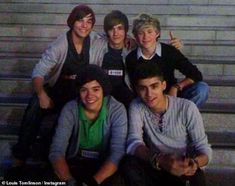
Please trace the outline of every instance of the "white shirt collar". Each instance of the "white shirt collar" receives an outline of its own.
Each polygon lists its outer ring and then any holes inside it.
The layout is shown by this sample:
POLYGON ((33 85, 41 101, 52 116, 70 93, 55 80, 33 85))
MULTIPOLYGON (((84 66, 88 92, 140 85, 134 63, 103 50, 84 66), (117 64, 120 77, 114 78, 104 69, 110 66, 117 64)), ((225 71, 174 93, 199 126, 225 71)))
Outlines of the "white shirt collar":
POLYGON ((158 41, 156 44, 156 47, 154 55, 149 58, 146 58, 142 52, 142 51, 140 47, 138 47, 137 52, 137 58, 138 60, 141 56, 143 59, 148 59, 149 60, 153 58, 156 53, 160 58, 162 53, 162 48, 160 43, 158 41))

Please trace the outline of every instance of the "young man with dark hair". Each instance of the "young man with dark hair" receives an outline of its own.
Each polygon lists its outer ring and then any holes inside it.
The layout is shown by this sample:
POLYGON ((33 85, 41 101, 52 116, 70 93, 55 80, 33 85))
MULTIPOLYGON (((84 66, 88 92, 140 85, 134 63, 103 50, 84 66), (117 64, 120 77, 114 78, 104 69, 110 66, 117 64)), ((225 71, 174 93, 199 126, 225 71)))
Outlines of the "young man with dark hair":
POLYGON ((138 65, 144 63, 154 63, 158 62, 161 67, 163 71, 164 77, 167 83, 166 92, 170 95, 175 96, 179 96, 188 99, 192 101, 200 108, 206 101, 208 97, 209 88, 207 84, 202 81, 202 75, 195 65, 189 62, 189 61, 180 51, 169 45, 162 43, 158 42, 160 35, 161 28, 160 27, 160 23, 157 18, 147 14, 140 14, 133 22, 133 29, 132 31, 135 37, 139 47, 133 51, 127 56, 126 61, 127 72, 132 83, 133 79, 133 73, 138 65), (178 83, 174 74, 175 70, 178 70, 186 77, 178 83))
POLYGON ((37 136, 41 125, 42 118, 49 112, 54 111, 58 113, 64 105, 67 102, 76 97, 75 81, 76 75, 81 68, 95 58, 93 49, 89 47, 98 37, 96 33, 91 32, 95 22, 95 15, 93 11, 90 7, 81 4, 75 7, 70 14, 67 20, 67 24, 70 30, 58 37, 46 50, 43 54, 39 62, 33 70, 32 77, 33 88, 35 92, 34 96, 31 99, 23 117, 20 130, 18 142, 13 148, 13 156, 16 158, 15 165, 22 165, 29 155, 30 153, 30 148, 37 136))
POLYGON ((110 94, 111 89, 109 79, 106 73, 99 67, 95 65, 86 65, 80 72, 77 82, 77 96, 80 98, 71 101, 66 104, 62 110, 58 121, 58 125, 51 145, 49 157, 55 173, 60 181, 66 181, 68 185, 85 185, 89 186, 108 185, 112 185, 119 178, 117 174, 115 175, 121 159, 125 153, 127 128, 127 117, 126 110, 123 104, 114 99, 110 94))
POLYGON ((136 67, 133 78, 133 82, 139 97, 132 102, 129 109, 129 127, 127 145, 127 153, 129 154, 123 164, 123 169, 128 185, 132 186, 143 186, 164 185, 185 186, 185 182, 190 182, 190 186, 205 186, 205 179, 204 174, 201 168, 208 164, 211 157, 212 151, 207 139, 204 129, 203 121, 200 112, 194 103, 185 99, 167 95, 163 93, 167 86, 160 68, 158 64, 154 63, 148 64, 141 64, 136 67))

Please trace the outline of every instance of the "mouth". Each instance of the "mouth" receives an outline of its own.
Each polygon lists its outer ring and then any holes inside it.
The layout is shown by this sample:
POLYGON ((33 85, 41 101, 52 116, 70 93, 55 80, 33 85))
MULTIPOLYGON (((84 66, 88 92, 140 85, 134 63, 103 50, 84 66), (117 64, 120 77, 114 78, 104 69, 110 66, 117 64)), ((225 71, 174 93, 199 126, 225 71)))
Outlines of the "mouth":
POLYGON ((87 98, 86 103, 91 104, 95 103, 97 101, 92 99, 93 100, 89 99, 88 99, 87 98))
POLYGON ((145 99, 147 104, 150 105, 152 105, 156 99, 157 98, 150 98, 152 99, 146 98, 148 99, 145 99))

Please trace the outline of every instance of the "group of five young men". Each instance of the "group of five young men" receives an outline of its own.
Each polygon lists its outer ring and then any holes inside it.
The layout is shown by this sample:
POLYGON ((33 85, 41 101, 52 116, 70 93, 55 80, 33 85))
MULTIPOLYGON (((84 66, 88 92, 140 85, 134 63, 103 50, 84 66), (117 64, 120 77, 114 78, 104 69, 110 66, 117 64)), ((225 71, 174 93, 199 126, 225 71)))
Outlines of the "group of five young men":
MULTIPOLYGON (((99 65, 109 77, 112 87, 110 94, 129 109, 129 117, 127 141, 127 153, 138 157, 137 159, 131 156, 124 158, 122 168, 128 185, 153 185, 157 183, 164 185, 171 183, 182 185, 186 181, 181 177, 192 177, 192 184, 199 185, 195 180, 201 180, 200 185, 204 184, 200 167, 205 166, 211 158, 211 150, 208 144, 200 114, 195 105, 189 101, 173 98, 178 96, 192 100, 199 108, 208 98, 208 85, 202 81, 202 76, 199 70, 193 65, 188 60, 178 49, 182 46, 179 39, 171 37, 171 46, 158 41, 160 34, 160 24, 157 19, 147 14, 141 14, 133 21, 133 34, 139 47, 132 51, 126 46, 127 34, 129 27, 127 16, 120 11, 116 10, 104 16, 104 29, 106 36, 100 35, 92 31, 95 21, 94 11, 86 5, 79 5, 72 10, 67 21, 70 30, 55 40, 43 54, 39 62, 33 70, 32 79, 35 93, 26 110, 22 122, 18 142, 13 148, 13 154, 16 160, 16 164, 22 164, 29 155, 30 147, 37 136, 42 118, 51 109, 59 113, 67 102, 76 98, 78 94, 76 83, 80 73, 89 64, 99 65), (186 77, 178 83, 174 75, 175 69, 179 70, 186 77), (140 98, 135 99, 130 107, 130 104, 137 94, 140 98), (149 175, 153 179, 148 179, 149 175), (196 178, 199 174, 200 179, 196 178)), ((98 179, 95 175, 92 182, 86 182, 86 184, 101 184, 116 171, 110 172, 110 164, 106 164, 99 169, 98 179)), ((54 169, 60 169, 64 164, 51 158, 54 169)), ((63 178, 58 175, 61 180, 69 181, 70 177, 63 178)))

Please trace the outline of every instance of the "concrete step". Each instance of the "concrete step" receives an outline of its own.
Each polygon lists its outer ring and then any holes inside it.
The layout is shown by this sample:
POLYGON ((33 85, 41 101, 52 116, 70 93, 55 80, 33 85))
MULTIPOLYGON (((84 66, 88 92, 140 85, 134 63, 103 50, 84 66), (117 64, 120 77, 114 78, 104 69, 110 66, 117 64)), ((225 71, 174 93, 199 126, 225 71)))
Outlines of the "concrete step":
POLYGON ((213 148, 213 156, 212 160, 209 164, 205 169, 207 185, 210 186, 231 186, 235 185, 235 176, 234 178, 235 172, 235 158, 234 154, 235 152, 235 148, 231 149, 230 149, 222 147, 218 148, 213 148))
MULTIPOLYGON (((15 75, 17 76, 11 75, 0 75, 0 87, 3 87, 0 92, 0 96, 8 98, 6 97, 24 96, 28 96, 32 95, 33 90, 32 89, 32 83, 30 77, 25 75, 15 75)), ((215 80, 206 80, 210 86, 210 90, 208 103, 235 103, 235 93, 234 95, 235 89, 235 80, 221 80, 217 81, 215 80)))
MULTIPOLYGON (((52 39, 43 40, 37 41, 39 40, 29 39, 25 39, 21 40, 5 40, 1 41, 0 46, 0 52, 1 56, 10 56, 11 53, 14 53, 14 55, 26 55, 30 56, 33 55, 40 56, 42 53, 48 46, 51 43, 52 39)), ((229 60, 234 59, 235 55, 234 53, 235 49, 234 45, 233 44, 219 45, 221 44, 214 45, 216 44, 188 44, 190 45, 185 45, 185 46, 182 51, 189 59, 194 58, 203 58, 203 56, 207 56, 207 58, 211 57, 213 59, 220 58, 224 57, 224 60, 229 60)))
MULTIPOLYGON (((188 15, 183 15, 180 13, 177 15, 170 15, 166 14, 161 16, 158 16, 161 22, 162 27, 179 27, 202 28, 225 29, 232 29, 234 25, 234 15, 215 15, 211 16, 205 15, 196 15, 192 14, 188 15)), ((0 24, 7 25, 12 25, 16 24, 25 25, 58 25, 65 26, 68 15, 68 13, 62 13, 60 14, 56 13, 52 14, 38 13, 22 13, 14 12, 10 13, 10 17, 8 12, 2 12, 0 18, 0 24)), ((104 15, 98 14, 96 17, 96 26, 103 26, 103 21, 104 15)), ((132 14, 128 14, 129 17, 133 17, 139 14, 138 10, 132 14)), ((157 14, 158 12, 153 11, 152 14, 157 14)), ((152 6, 145 6, 151 9, 152 6)), ((132 24, 132 22, 129 23, 132 24)))
MULTIPOLYGON (((213 59, 215 60, 209 60, 197 58, 198 59, 192 59, 191 62, 197 66, 204 76, 204 79, 208 79, 210 80, 214 79, 219 80, 235 80, 235 63, 234 59, 230 60, 219 60, 213 59)), ((9 75, 13 75, 17 77, 19 75, 30 76, 35 65, 39 60, 41 54, 34 54, 34 57, 23 57, 17 56, 13 57, 7 56, 0 58, 0 76, 9 75)), ((181 77, 180 73, 176 72, 177 77, 181 77)))
POLYGON ((206 176, 206 180, 207 186, 234 186, 235 184, 235 176, 234 178, 235 172, 235 168, 233 167, 223 167, 219 166, 211 167, 210 166, 205 170, 206 176))
MULTIPOLYGON (((226 165, 234 159, 232 156, 234 152, 233 151, 229 151, 226 149, 221 149, 219 150, 213 149, 213 158, 209 165, 207 166, 205 170, 207 185, 210 186, 230 186, 234 184, 235 178, 234 180, 235 167, 231 165, 226 165), (226 157, 224 156, 226 153, 226 157)), ((10 166, 12 161, 11 150, 12 145, 16 143, 17 137, 15 136, 2 136, 1 134, 0 139, 0 148, 1 152, 3 152, 0 156, 0 176, 4 176, 4 168, 6 168, 10 166)), ((40 166, 43 162, 42 162, 38 159, 34 159, 35 157, 34 158, 30 158, 27 162, 28 165, 36 165, 40 166)), ((232 162, 233 164, 234 166, 234 162, 232 162)))
MULTIPOLYGON (((186 5, 184 4, 193 5, 229 5, 235 5, 235 2, 232 0, 228 0, 224 1, 216 0, 209 1, 205 0, 196 0, 198 1, 190 0, 181 0, 176 1, 172 0, 168 2, 161 0, 156 1, 154 0, 148 0, 148 3, 151 5, 155 4, 158 5, 170 5, 174 4, 179 5, 186 5)), ((145 4, 146 6, 146 1, 144 0, 139 0, 136 2, 131 1, 133 0, 119 0, 118 3, 114 0, 110 0, 110 4, 122 4, 126 5, 127 4, 145 4)), ((47 3, 58 4, 62 4, 65 2, 62 0, 29 0, 26 2, 31 3, 47 3)), ((94 3, 103 5, 104 4, 108 4, 103 0, 94 0, 96 1, 91 1, 94 2, 94 3)), ((76 4, 78 2, 75 0, 68 0, 67 2, 72 4, 76 4)), ((15 0, 10 2, 17 3, 24 2, 26 1, 20 0, 15 0)), ((83 2, 87 4, 91 3, 92 2, 88 0, 84 0, 83 2)), ((3 3, 6 3, 10 1, 4 0, 3 3)))
MULTIPOLYGON (((3 25, 0 29, 0 40, 16 41, 28 39, 40 41, 46 40, 51 41, 55 39, 59 35, 64 32, 68 30, 67 26, 50 25, 46 26, 42 25, 38 26, 39 25, 27 25, 23 26, 19 25, 3 25)), ((191 44, 215 44, 226 45, 230 44, 232 45, 235 38, 235 30, 217 30, 195 29, 197 30, 186 28, 183 29, 181 28, 170 29, 174 32, 174 35, 182 39, 186 47, 191 44)), ((169 42, 169 28, 163 27, 161 30, 161 41, 165 42, 169 42)), ((100 26, 95 26, 95 30, 98 31, 103 32, 103 28, 100 26)), ((128 33, 131 35, 131 32, 128 33)))
MULTIPOLYGON (((183 4, 178 5, 176 4, 159 4, 158 2, 154 2, 156 6, 152 3, 147 6, 143 6, 143 4, 138 1, 135 5, 135 8, 133 8, 133 4, 116 4, 115 9, 120 10, 129 14, 136 14, 136 12, 151 12, 155 13, 155 12, 159 15, 179 15, 177 14, 184 15, 202 15, 200 14, 207 15, 235 15, 235 7, 233 6, 219 5, 221 6, 215 5, 209 5, 211 6, 203 5, 197 5, 189 4, 191 5, 183 4)), ((30 8, 28 4, 14 3, 2 3, 0 10, 0 12, 9 13, 39 13, 52 14, 54 13, 59 14, 64 13, 69 14, 74 6, 73 4, 51 3, 44 4, 40 3, 35 3, 30 5, 30 8)), ((89 5, 95 10, 96 15, 109 13, 113 8, 113 4, 109 4, 103 3, 98 4, 90 2, 89 5)))

